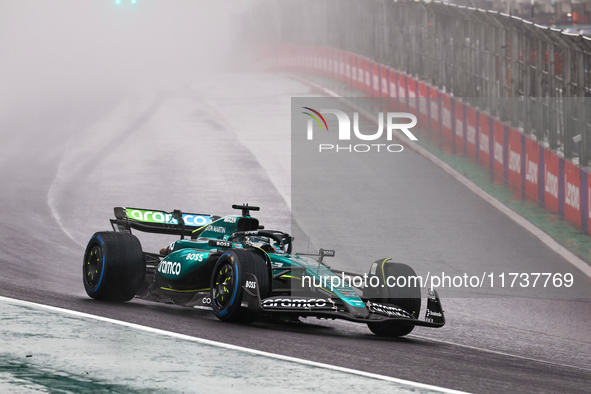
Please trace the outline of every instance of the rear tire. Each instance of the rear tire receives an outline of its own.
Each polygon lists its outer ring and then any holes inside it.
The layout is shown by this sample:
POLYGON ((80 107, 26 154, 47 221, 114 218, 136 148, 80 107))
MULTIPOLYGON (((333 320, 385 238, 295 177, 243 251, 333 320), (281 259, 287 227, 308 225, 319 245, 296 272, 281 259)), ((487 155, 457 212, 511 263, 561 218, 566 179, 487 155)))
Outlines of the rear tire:
MULTIPOLYGON (((419 285, 402 287, 394 286, 391 287, 387 285, 386 278, 391 277, 397 278, 401 276, 408 278, 410 276, 416 276, 415 270, 405 264, 392 262, 390 259, 380 259, 373 263, 369 275, 378 277, 380 287, 370 290, 369 295, 377 302, 381 302, 398 306, 416 318, 419 315, 421 303, 421 291, 419 285)), ((376 335, 388 337, 398 337, 407 335, 412 332, 415 326, 396 321, 383 321, 385 322, 368 323, 369 329, 376 335)))
POLYGON ((89 241, 84 255, 83 268, 83 281, 86 292, 93 299, 122 302, 131 300, 145 281, 145 260, 141 245, 138 239, 131 234, 112 232, 96 232, 89 241))
POLYGON ((247 279, 247 274, 251 274, 256 277, 258 284, 258 290, 261 298, 267 297, 270 290, 270 279, 269 270, 266 260, 260 253, 250 250, 232 249, 222 254, 216 263, 212 274, 211 285, 211 293, 212 307, 217 318, 223 321, 229 321, 247 323, 252 322, 257 316, 247 309, 241 307, 244 291, 243 287, 247 279))

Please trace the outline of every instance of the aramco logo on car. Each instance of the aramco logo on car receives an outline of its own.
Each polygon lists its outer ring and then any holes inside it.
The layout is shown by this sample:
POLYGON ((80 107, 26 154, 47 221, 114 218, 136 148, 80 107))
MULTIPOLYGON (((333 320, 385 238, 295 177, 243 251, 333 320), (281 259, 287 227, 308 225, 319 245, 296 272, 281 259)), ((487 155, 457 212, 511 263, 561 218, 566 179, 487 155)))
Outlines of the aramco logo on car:
POLYGON ((408 113, 387 113, 379 112, 377 117, 378 123, 378 130, 374 133, 362 133, 359 128, 359 112, 353 112, 353 137, 351 131, 351 119, 346 113, 340 110, 332 109, 322 109, 318 111, 309 107, 301 107, 307 111, 301 112, 309 117, 307 124, 307 140, 314 140, 314 124, 316 123, 321 130, 329 131, 328 125, 325 118, 322 114, 331 114, 336 116, 338 123, 338 141, 350 141, 354 138, 365 143, 351 144, 342 143, 338 144, 320 143, 318 149, 320 153, 327 152, 335 152, 366 153, 371 151, 378 152, 386 152, 395 153, 403 151, 403 147, 401 144, 377 143, 384 133, 384 124, 385 122, 386 138, 387 141, 392 141, 393 137, 393 131, 398 130, 402 131, 406 137, 413 141, 418 140, 409 129, 417 125, 417 119, 415 115, 408 113), (401 119, 406 119, 411 121, 406 123, 397 123, 401 119))

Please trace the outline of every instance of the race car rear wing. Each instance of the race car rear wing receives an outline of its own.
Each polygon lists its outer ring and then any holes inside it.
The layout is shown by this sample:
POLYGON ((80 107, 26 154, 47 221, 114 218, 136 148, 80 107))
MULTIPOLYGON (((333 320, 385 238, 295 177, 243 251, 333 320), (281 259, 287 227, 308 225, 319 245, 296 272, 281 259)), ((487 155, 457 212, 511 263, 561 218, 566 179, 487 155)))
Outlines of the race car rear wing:
POLYGON ((130 233, 132 228, 143 232, 178 235, 182 238, 192 235, 193 231, 203 227, 220 218, 219 217, 207 214, 184 213, 179 210, 174 210, 171 212, 125 207, 114 207, 115 219, 110 220, 113 230, 117 232, 126 232, 130 233))

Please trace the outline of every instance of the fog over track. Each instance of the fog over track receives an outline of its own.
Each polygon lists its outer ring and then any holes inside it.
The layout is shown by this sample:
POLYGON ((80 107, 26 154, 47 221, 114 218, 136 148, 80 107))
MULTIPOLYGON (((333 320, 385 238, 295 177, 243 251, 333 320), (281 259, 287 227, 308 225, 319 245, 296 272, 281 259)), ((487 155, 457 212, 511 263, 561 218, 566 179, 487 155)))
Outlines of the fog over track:
MULTIPOLYGON (((138 9, 116 8, 112 1, 3 2, 0 6, 0 52, 9 55, 0 65, 0 199, 0 295, 67 308, 208 339, 450 388, 477 392, 524 391, 580 392, 587 390, 591 362, 590 303, 588 299, 446 299, 444 290, 440 292, 448 321, 443 329, 417 329, 407 338, 389 341, 376 337, 363 325, 309 320, 301 324, 275 325, 262 322, 247 326, 221 323, 208 312, 138 301, 122 304, 99 303, 86 297, 81 278, 83 246, 94 231, 107 230, 113 206, 134 206, 167 210, 177 208, 221 215, 231 213, 230 204, 248 202, 262 207, 258 216, 267 228, 290 229, 292 204, 290 140, 290 97, 312 95, 306 86, 278 75, 234 72, 236 65, 230 62, 233 12, 227 3, 138 1, 138 9)), ((400 191, 392 184, 378 186, 388 192, 371 198, 370 214, 379 216, 382 206, 392 210, 391 193, 401 193, 418 207, 400 216, 395 229, 414 229, 405 236, 400 230, 380 252, 420 266, 420 261, 437 261, 442 270, 453 270, 457 261, 472 261, 482 271, 496 261, 506 261, 507 251, 492 247, 488 238, 475 236, 475 231, 488 231, 474 223, 494 223, 498 237, 509 236, 514 245, 531 245, 532 249, 511 249, 511 262, 519 272, 531 271, 536 261, 558 273, 572 269, 566 262, 431 163, 409 151, 388 169, 390 177, 412 185, 400 191), (450 234, 470 240, 470 246, 444 242, 450 234), (437 196, 436 206, 427 196, 437 196), (434 211, 441 219, 432 220, 434 211)), ((347 218, 335 216, 330 231, 324 231, 311 216, 293 217, 305 235, 295 240, 301 247, 310 235, 314 244, 328 247, 347 226, 347 218)), ((367 260, 342 258, 334 261, 348 269, 364 272, 376 257, 368 250, 367 260)), ((175 238, 139 235, 145 250, 153 251, 175 238)), ((363 182, 370 184, 385 171, 378 164, 363 182)))

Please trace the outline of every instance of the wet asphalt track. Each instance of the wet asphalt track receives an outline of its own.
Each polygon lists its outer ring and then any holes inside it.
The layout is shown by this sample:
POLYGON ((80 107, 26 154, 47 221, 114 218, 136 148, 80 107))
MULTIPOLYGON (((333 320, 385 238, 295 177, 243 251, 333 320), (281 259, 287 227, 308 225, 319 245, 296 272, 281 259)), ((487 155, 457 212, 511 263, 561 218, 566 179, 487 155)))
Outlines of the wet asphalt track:
MULTIPOLYGON (((3 118, 0 131, 1 230, 0 295, 53 305, 214 340, 460 390, 479 392, 582 392, 588 390, 591 360, 591 301, 560 295, 561 299, 496 298, 445 298, 445 291, 440 292, 449 323, 442 330, 418 329, 405 339, 390 340, 378 339, 364 326, 342 322, 311 321, 289 325, 273 325, 263 322, 244 327, 220 322, 207 312, 138 301, 117 305, 87 299, 79 276, 84 243, 96 231, 106 230, 115 205, 168 209, 178 208, 216 214, 229 214, 232 203, 248 202, 262 207, 259 217, 267 228, 290 228, 290 204, 327 200, 340 187, 334 179, 322 189, 304 187, 286 191, 289 163, 290 96, 310 95, 308 87, 284 78, 263 74, 223 76, 202 87, 134 96, 76 97, 3 118)), ((365 163, 363 181, 354 187, 366 190, 368 199, 357 204, 371 218, 394 214, 398 220, 387 227, 395 240, 379 239, 364 253, 349 252, 332 265, 365 273, 372 260, 389 254, 416 267, 419 273, 434 266, 448 271, 483 271, 538 272, 540 265, 547 272, 574 272, 573 268, 521 228, 424 159, 407 150, 386 167, 381 162, 365 163), (392 203, 392 199, 414 202, 413 208, 392 203), (382 182, 386 172, 392 181, 382 182)), ((348 250, 349 244, 339 245, 351 225, 350 218, 331 217, 329 229, 321 226, 322 203, 314 203, 294 219, 314 245, 348 250)), ((169 242, 169 238, 141 237, 145 249, 152 250, 169 242)), ((304 173, 294 168, 294 184, 299 185, 304 173)), ((578 275, 574 280, 589 289, 589 280, 578 275)))

